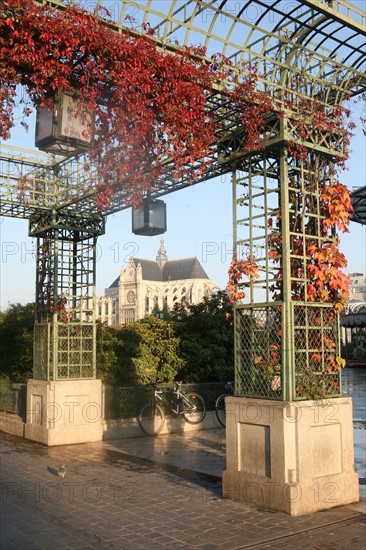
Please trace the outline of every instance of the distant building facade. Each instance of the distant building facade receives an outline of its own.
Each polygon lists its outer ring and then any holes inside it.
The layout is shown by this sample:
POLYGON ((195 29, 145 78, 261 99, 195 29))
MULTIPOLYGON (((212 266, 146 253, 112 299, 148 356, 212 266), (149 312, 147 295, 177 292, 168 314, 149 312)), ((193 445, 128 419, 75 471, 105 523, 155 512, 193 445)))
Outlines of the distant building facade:
POLYGON ((349 302, 366 302, 366 276, 361 273, 349 273, 349 302))
POLYGON ((342 353, 349 365, 353 362, 366 364, 366 276, 362 273, 349 273, 349 301, 345 309, 341 314, 340 318, 341 324, 342 353))
POLYGON ((162 310, 166 307, 171 310, 176 303, 196 304, 202 301, 203 297, 210 297, 217 287, 208 277, 197 257, 174 260, 169 261, 163 239, 161 239, 159 249, 155 261, 136 258, 131 258, 126 267, 122 266, 119 277, 105 291, 105 296, 97 299, 96 318, 110 325, 123 325, 142 318, 147 315, 151 314, 154 309, 162 310))

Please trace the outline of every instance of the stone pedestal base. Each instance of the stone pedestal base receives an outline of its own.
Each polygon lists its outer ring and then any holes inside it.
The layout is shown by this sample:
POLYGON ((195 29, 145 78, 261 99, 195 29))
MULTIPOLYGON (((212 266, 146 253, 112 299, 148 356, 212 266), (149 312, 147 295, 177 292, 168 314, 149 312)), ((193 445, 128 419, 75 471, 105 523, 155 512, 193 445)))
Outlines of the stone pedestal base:
POLYGON ((233 397, 227 397, 226 402, 227 419, 226 428, 226 469, 223 473, 223 497, 238 501, 242 501, 257 507, 282 511, 292 515, 299 515, 359 501, 358 477, 354 469, 354 457, 352 411, 352 402, 350 398, 339 398, 323 401, 280 402, 267 400, 233 397))
POLYGON ((103 436, 102 415, 102 388, 100 380, 41 381, 37 380, 29 380, 27 386, 27 411, 24 438, 42 443, 49 446, 101 441, 103 436))

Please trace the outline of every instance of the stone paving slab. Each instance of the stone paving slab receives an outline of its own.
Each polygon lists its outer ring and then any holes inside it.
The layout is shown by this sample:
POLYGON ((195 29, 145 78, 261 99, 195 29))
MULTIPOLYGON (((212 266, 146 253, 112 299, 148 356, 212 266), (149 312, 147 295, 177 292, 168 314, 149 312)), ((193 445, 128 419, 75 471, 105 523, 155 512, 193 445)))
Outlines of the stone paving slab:
POLYGON ((174 466, 178 468, 211 475, 221 478, 226 462, 226 451, 225 428, 217 428, 208 430, 198 429, 194 432, 177 434, 163 435, 156 437, 124 438, 112 440, 105 442, 106 447, 120 452, 131 457, 139 457, 158 464, 174 466))
MULTIPOLYGON (((226 450, 225 429, 221 428, 207 430, 198 430, 194 433, 182 434, 161 435, 154 437, 126 438, 105 442, 108 448, 118 451, 126 458, 132 460, 138 458, 166 467, 172 466, 185 471, 202 473, 221 478, 222 472, 225 468, 226 456, 226 450)), ((366 430, 358 430, 354 429, 355 467, 360 479, 360 497, 361 501, 350 505, 354 510, 365 513, 366 509, 366 430)))
POLYGON ((224 548, 228 550, 251 548, 348 549, 365 550, 365 516, 349 507, 340 507, 295 518, 283 513, 256 509, 242 503, 221 499, 221 482, 219 478, 171 466, 166 468, 138 457, 133 461, 104 442, 49 448, 3 433, 0 447, 1 473, 1 550, 115 549, 122 550, 149 549, 153 550, 182 548, 190 550, 224 548), (57 476, 57 468, 62 462, 67 466, 67 474, 62 482, 57 476))

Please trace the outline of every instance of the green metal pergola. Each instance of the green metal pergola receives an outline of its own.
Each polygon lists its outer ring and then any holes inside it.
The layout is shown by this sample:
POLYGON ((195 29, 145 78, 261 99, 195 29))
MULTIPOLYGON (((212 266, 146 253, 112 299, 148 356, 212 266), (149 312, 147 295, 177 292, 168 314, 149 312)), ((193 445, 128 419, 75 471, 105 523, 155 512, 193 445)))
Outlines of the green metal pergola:
MULTIPOLYGON (((317 131, 309 132, 306 139, 298 135, 296 122, 301 98, 321 105, 326 110, 366 91, 365 55, 366 13, 357 4, 342 0, 206 0, 150 0, 111 2, 96 0, 87 3, 89 9, 104 5, 110 9, 116 33, 123 32, 129 15, 140 24, 149 23, 155 31, 156 47, 174 50, 173 39, 184 45, 205 45, 208 58, 217 51, 231 60, 234 70, 240 71, 245 63, 256 64, 260 75, 259 88, 270 95, 283 112, 284 116, 269 113, 263 138, 264 146, 260 151, 242 150, 243 131, 239 113, 234 110, 219 85, 208 103, 223 130, 213 145, 210 166, 200 181, 231 173, 233 183, 234 245, 239 258, 245 253, 256 257, 260 267, 260 278, 247 284, 247 302, 235 307, 236 395, 285 400, 304 399, 304 388, 314 381, 334 397, 340 394, 340 375, 336 372, 326 373, 326 352, 339 353, 339 321, 331 304, 293 301, 291 288, 306 285, 306 257, 295 253, 292 241, 312 239, 320 246, 326 242, 320 231, 322 214, 318 198, 320 184, 331 179, 334 159, 345 154, 343 135, 317 131), (281 217, 281 297, 272 290, 278 281, 278 259, 271 254, 269 218, 281 217), (307 162, 293 159, 288 153, 289 141, 307 149, 307 162), (320 359, 315 368, 312 362, 314 351, 320 351, 320 359), (333 342, 333 350, 323 346, 326 341, 333 342), (291 267, 295 264, 300 266, 296 272, 291 267), (301 201, 294 207, 294 197, 301 201)), ((0 153, 1 215, 29 219, 29 235, 37 238, 37 275, 36 290, 37 316, 35 328, 34 378, 42 380, 86 379, 95 377, 95 281, 97 237, 104 232, 106 216, 126 208, 129 197, 126 190, 117 192, 106 210, 97 210, 96 182, 84 168, 83 158, 52 155, 1 144, 0 153), (53 304, 53 313, 38 306, 49 302, 53 304), (67 315, 67 324, 60 313, 67 315)), ((200 164, 187 165, 187 177, 175 180, 172 160, 165 157, 163 175, 151 194, 154 199, 189 186, 189 174, 200 164)), ((58 11, 75 2, 47 0, 58 11)))

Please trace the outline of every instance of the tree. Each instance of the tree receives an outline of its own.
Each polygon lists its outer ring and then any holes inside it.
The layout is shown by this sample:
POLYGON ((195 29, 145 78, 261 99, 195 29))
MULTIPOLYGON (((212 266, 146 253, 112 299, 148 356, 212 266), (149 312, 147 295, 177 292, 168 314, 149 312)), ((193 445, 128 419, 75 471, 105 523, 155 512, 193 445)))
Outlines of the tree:
POLYGON ((175 308, 172 315, 175 322, 175 332, 181 342, 177 351, 184 362, 184 366, 179 374, 183 379, 191 382, 224 381, 234 379, 234 345, 232 319, 232 306, 226 293, 221 291, 209 298, 205 297, 201 303, 186 307, 179 303, 175 308))
POLYGON ((23 305, 18 303, 10 305, 8 309, 4 312, 0 312, 0 374, 14 382, 26 382, 28 378, 32 378, 33 360, 33 333, 35 314, 35 303, 30 303, 23 305))
POLYGON ((162 313, 162 318, 166 321, 171 321, 172 319, 172 315, 167 303, 164 303, 162 311, 158 305, 154 305, 154 306, 151 312, 151 315, 155 317, 157 316, 157 313, 159 313, 159 317, 162 313))
POLYGON ((97 337, 96 338, 96 363, 97 377, 103 381, 108 382, 113 376, 113 371, 114 371, 117 359, 116 351, 118 344, 117 331, 114 327, 110 327, 98 320, 96 324, 97 337))
POLYGON ((119 385, 130 385, 169 382, 173 382, 183 365, 183 361, 178 354, 178 347, 179 341, 174 331, 172 323, 150 316, 129 324, 116 331, 117 346, 115 351, 117 359, 109 380, 119 385))
MULTIPOLYGON (((219 294, 196 305, 190 305, 187 310, 182 304, 178 306, 170 313, 171 321, 150 316, 119 328, 113 327, 97 322, 97 375, 103 382, 122 386, 163 382, 168 383, 180 378, 200 382, 231 379, 233 375, 233 330, 231 324, 231 306, 225 293, 219 294)), ((0 312, 0 375, 14 382, 25 382, 32 377, 33 359, 33 343, 35 308, 34 302, 25 305, 13 304, 4 312, 0 312)))
POLYGON ((234 378, 234 362, 232 314, 232 307, 226 292, 219 292, 214 297, 206 298, 200 303, 188 306, 177 304, 169 314, 168 319, 158 319, 153 315, 125 326, 119 329, 99 325, 98 332, 97 372, 106 382, 121 385, 147 384, 153 382, 172 382, 176 379, 183 379, 188 382, 226 381, 234 378))

